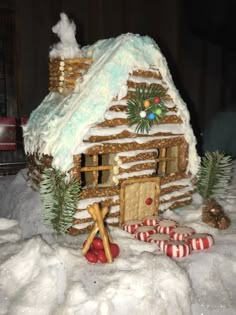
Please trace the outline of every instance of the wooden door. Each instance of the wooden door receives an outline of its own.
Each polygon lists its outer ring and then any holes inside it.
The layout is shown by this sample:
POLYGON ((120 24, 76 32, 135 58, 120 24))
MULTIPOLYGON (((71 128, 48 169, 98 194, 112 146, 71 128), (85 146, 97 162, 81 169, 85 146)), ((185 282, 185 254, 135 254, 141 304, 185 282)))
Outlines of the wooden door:
POLYGON ((150 215, 158 215, 158 207, 160 191, 160 177, 154 177, 152 178, 132 179, 128 179, 124 181, 121 185, 120 200, 120 225, 130 220, 142 220, 145 216, 150 215))

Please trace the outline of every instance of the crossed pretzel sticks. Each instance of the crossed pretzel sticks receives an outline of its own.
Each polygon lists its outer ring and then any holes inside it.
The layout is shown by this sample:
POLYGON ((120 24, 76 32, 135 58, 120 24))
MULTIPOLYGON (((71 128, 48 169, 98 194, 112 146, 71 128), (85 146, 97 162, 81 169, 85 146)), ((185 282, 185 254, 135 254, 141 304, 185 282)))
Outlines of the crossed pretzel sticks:
POLYGON ((98 203, 93 203, 95 204, 89 205, 87 209, 90 214, 91 215, 94 222, 95 222, 89 235, 85 243, 82 251, 84 256, 87 253, 98 231, 99 231, 101 237, 103 242, 103 245, 105 253, 107 260, 108 264, 113 262, 113 258, 111 253, 110 246, 109 244, 113 242, 109 234, 104 225, 104 219, 108 212, 108 207, 106 206, 102 207, 102 210, 100 210, 98 203))

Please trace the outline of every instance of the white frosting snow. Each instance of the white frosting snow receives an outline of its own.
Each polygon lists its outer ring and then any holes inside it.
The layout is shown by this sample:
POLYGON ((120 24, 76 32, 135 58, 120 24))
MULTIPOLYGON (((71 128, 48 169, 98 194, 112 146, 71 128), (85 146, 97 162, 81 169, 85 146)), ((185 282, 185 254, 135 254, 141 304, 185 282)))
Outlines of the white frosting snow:
MULTIPOLYGON (((79 200, 78 205, 78 209, 85 209, 90 205, 94 203, 101 203, 99 202, 107 200, 107 196, 105 197, 98 197, 83 199, 79 200)), ((119 196, 117 195, 113 196, 111 196, 110 199, 112 199, 114 202, 119 199, 119 196)))
MULTIPOLYGON (((85 137, 85 139, 89 139, 88 138, 93 135, 96 136, 102 136, 110 134, 115 135, 121 133, 122 131, 129 130, 130 132, 134 132, 135 127, 131 127, 127 128, 126 124, 121 126, 113 127, 102 128, 98 127, 92 127, 88 132, 85 137)), ((173 126, 172 124, 161 124, 157 125, 154 125, 150 131, 149 134, 150 135, 157 133, 170 133, 174 134, 181 135, 184 133, 184 129, 182 125, 181 124, 177 124, 173 126)), ((119 139, 116 139, 115 142, 119 143, 119 139)), ((147 140, 145 137, 144 139, 145 143, 147 140)), ((163 135, 162 137, 158 137, 162 139, 163 139, 163 135)), ((128 140, 131 141, 131 140, 132 139, 128 140)))
MULTIPOLYGON (((159 211, 163 212, 169 209, 174 203, 174 201, 169 201, 171 202, 166 202, 159 205, 158 207, 159 211)), ((177 202, 182 202, 191 201, 191 197, 185 197, 187 198, 182 198, 177 200, 177 202)))

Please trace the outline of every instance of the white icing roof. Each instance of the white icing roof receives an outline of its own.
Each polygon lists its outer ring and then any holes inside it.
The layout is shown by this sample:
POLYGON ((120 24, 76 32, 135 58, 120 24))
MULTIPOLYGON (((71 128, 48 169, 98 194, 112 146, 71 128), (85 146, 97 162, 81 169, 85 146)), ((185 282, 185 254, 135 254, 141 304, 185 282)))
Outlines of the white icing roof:
MULTIPOLYGON (((197 171, 199 163, 199 158, 196 151, 196 141, 190 123, 189 113, 186 106, 174 84, 165 59, 156 43, 150 37, 127 33, 115 38, 99 41, 93 45, 82 49, 84 56, 93 58, 94 62, 82 80, 77 80, 75 91, 70 95, 65 97, 56 93, 49 93, 38 107, 33 111, 27 124, 24 128, 24 134, 25 152, 32 154, 36 152, 40 154, 48 154, 53 156, 53 166, 67 172, 73 165, 73 155, 84 152, 86 145, 82 144, 91 127, 104 119, 104 116, 111 104, 113 97, 117 96, 121 98, 126 95, 127 91, 126 83, 130 73, 136 69, 147 70, 155 68, 159 70, 169 89, 168 93, 172 98, 178 109, 177 115, 181 116, 183 122, 182 126, 175 127, 182 130, 189 145, 189 159, 188 170, 194 175, 197 171)), ((177 134, 179 131, 172 127, 172 132, 177 134)))

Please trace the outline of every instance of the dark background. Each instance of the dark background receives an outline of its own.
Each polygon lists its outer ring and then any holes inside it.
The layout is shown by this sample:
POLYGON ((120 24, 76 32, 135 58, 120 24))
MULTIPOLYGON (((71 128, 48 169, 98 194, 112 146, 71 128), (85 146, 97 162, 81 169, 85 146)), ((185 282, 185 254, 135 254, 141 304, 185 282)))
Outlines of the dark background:
POLYGON ((174 81, 189 109, 191 114, 191 122, 198 137, 204 130, 213 116, 220 110, 227 110, 235 107, 236 87, 236 0, 201 0, 195 1, 171 0, 54 0, 0 0, 0 103, 2 116, 28 117, 33 109, 38 106, 48 92, 48 56, 50 45, 59 41, 50 28, 58 22, 60 12, 64 12, 77 24, 77 41, 81 46, 91 44, 100 39, 112 37, 128 32, 138 33, 142 35, 148 35, 155 39, 167 59, 174 81))

